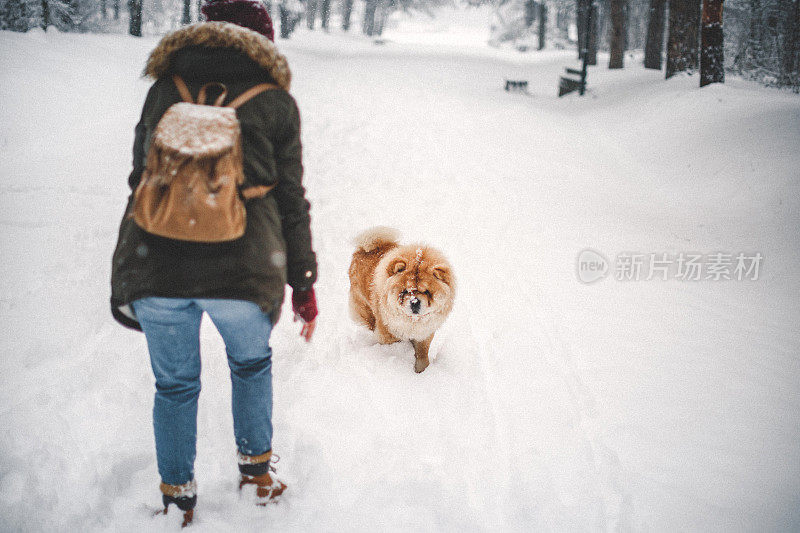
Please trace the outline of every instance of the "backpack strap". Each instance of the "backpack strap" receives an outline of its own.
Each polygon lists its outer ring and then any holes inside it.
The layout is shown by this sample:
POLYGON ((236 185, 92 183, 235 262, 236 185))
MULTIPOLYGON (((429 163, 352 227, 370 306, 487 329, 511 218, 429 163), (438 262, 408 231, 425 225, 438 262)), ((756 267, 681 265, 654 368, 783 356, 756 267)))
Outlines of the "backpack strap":
POLYGON ((241 94, 228 104, 227 106, 235 109, 242 105, 259 94, 268 90, 275 89, 281 89, 277 85, 265 83, 252 87, 241 94))
MULTIPOLYGON (((226 106, 236 109, 259 94, 268 90, 277 89, 281 89, 276 84, 263 83, 252 87, 241 94, 232 101, 226 106)), ((195 103, 195 102, 184 80, 179 75, 173 75, 173 80, 183 101, 190 103, 195 103)), ((210 83, 201 88, 197 103, 204 104, 205 100, 206 87, 209 85, 216 85, 221 87, 223 91, 216 101, 214 105, 220 105, 227 94, 225 86, 220 83, 210 83)))
POLYGON ((177 75, 173 75, 172 79, 180 95, 185 102, 191 103, 195 103, 191 94, 186 84, 182 78, 177 75))
MULTIPOLYGON (((236 109, 259 94, 268 90, 277 89, 281 89, 277 85, 265 83, 254 86, 242 93, 226 106, 236 109)), ((276 187, 277 183, 269 186, 262 185, 249 187, 240 190, 242 197, 246 200, 263 197, 267 195, 270 191, 276 187)))
POLYGON ((266 196, 277 184, 272 184, 274 185, 266 186, 262 185, 258 186, 254 186, 242 189, 240 192, 242 196, 245 200, 249 200, 254 198, 258 198, 266 196))

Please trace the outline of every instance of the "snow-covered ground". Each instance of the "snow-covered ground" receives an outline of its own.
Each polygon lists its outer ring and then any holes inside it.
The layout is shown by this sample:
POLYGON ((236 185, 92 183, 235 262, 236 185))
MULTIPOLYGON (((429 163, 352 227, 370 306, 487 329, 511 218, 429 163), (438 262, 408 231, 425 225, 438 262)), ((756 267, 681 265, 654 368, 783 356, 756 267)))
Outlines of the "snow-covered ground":
MULTIPOLYGON (((302 343, 288 308, 273 337, 275 389, 275 450, 280 456, 279 473, 291 488, 280 504, 263 510, 239 499, 224 347, 212 327, 203 329, 204 369, 199 419, 197 531, 786 531, 800 528, 800 97, 737 80, 699 90, 696 76, 666 80, 628 57, 625 71, 592 68, 588 96, 556 99, 557 79, 564 66, 574 66, 574 52, 520 53, 416 38, 396 24, 381 47, 354 36, 302 32, 278 44, 289 58, 304 125, 306 175, 319 267, 320 326, 312 344, 302 343), (456 308, 431 347, 435 358, 424 374, 415 375, 410 345, 381 346, 347 318, 347 272, 353 234, 376 223, 394 225, 410 240, 424 240, 445 250, 457 272, 460 290, 456 308), (615 280, 616 272, 593 284, 580 283, 575 258, 587 247, 614 261, 620 253, 762 253, 759 279, 741 281, 615 280), (530 79, 529 95, 503 92, 504 79, 530 79)), ((133 131, 148 84, 137 77, 156 38, 0 32, 0 422, 0 530, 93 531, 177 530, 178 516, 150 518, 159 501, 151 424, 152 380, 143 336, 116 326, 107 310, 110 259, 125 198, 133 131)))

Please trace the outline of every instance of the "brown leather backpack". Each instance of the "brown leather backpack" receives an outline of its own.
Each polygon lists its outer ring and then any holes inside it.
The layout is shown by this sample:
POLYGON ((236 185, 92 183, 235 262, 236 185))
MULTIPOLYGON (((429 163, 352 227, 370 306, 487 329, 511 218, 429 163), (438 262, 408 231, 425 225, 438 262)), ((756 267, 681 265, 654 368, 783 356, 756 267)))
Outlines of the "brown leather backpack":
POLYGON ((244 234, 246 223, 245 200, 266 195, 274 186, 255 186, 242 189, 244 180, 240 125, 236 116, 236 108, 262 92, 279 87, 271 84, 260 84, 249 89, 225 106, 222 105, 227 95, 227 88, 221 83, 208 83, 200 89, 196 104, 184 81, 178 76, 172 76, 183 101, 171 106, 161 118, 156 128, 147 154, 146 167, 134 195, 133 215, 136 224, 149 233, 177 240, 207 243, 225 242, 239 238, 244 234), (219 87, 222 91, 213 105, 205 105, 207 89, 213 86, 219 87))

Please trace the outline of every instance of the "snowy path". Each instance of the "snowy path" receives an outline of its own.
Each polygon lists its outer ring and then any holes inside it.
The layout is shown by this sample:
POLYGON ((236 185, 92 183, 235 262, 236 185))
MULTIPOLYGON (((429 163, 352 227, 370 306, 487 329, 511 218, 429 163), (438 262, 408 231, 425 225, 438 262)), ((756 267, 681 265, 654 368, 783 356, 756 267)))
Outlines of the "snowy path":
MULTIPOLYGON (((698 93, 692 78, 663 83, 658 74, 631 67, 620 73, 596 72, 593 95, 583 100, 554 98, 556 78, 572 54, 551 52, 539 56, 394 44, 379 47, 343 36, 303 35, 282 45, 296 74, 293 90, 303 112, 306 173, 320 268, 321 323, 312 345, 301 343, 287 309, 273 338, 275 387, 275 451, 283 458, 277 467, 292 489, 274 509, 256 509, 237 497, 228 374, 221 341, 211 327, 205 328, 197 469, 201 493, 197 531, 281 531, 786 530, 800 525, 800 361, 798 264, 800 99, 737 81, 698 93), (347 317, 347 271, 353 234, 373 224, 394 225, 409 239, 429 241, 451 257, 460 283, 457 306, 431 348, 437 356, 425 374, 413 374, 411 346, 379 346, 347 317), (587 287, 575 279, 575 256, 587 246, 612 256, 621 251, 761 251, 768 259, 759 282, 603 282, 587 287), (531 79, 531 96, 505 94, 501 89, 505 76, 531 79), (717 153, 703 164, 700 147, 713 144, 717 153)), ((152 380, 142 337, 113 325, 106 309, 109 259, 125 194, 132 132, 147 85, 135 79, 153 42, 115 36, 15 35, 1 32, 0 145, 10 156, 0 161, 0 333, 2 337, 0 432, 0 530, 175 530, 177 516, 150 520, 147 507, 158 502, 150 417, 152 380)))

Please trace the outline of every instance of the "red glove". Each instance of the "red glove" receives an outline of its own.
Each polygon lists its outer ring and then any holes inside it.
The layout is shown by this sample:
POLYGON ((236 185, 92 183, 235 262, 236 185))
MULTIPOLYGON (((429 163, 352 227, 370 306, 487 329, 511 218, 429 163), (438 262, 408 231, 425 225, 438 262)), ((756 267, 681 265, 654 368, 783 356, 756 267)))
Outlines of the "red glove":
POLYGON ((306 290, 293 290, 292 299, 292 307, 296 317, 298 317, 305 323, 310 323, 317 317, 318 312, 314 289, 311 288, 306 290))

